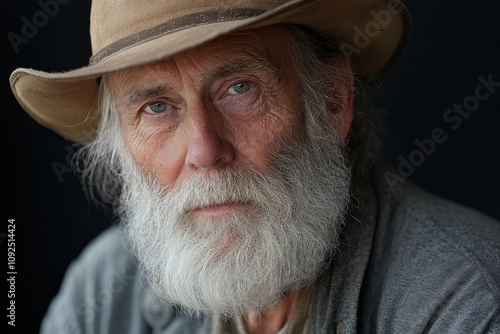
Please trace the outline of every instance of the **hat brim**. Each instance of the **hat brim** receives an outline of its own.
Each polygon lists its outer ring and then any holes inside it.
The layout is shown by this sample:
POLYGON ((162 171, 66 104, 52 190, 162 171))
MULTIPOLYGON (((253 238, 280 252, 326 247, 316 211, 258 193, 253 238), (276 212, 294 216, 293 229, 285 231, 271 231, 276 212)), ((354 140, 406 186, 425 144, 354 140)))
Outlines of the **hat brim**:
POLYGON ((16 69, 11 75, 10 82, 13 93, 22 107, 34 120, 64 137, 75 142, 87 142, 94 139, 99 120, 94 111, 98 90, 97 78, 110 73, 158 61, 175 55, 205 43, 228 33, 276 24, 300 24, 317 31, 335 36, 352 49, 351 60, 356 70, 369 78, 381 77, 394 62, 402 50, 409 34, 410 17, 405 7, 400 3, 397 12, 393 11, 388 23, 383 26, 377 20, 376 13, 386 9, 393 1, 336 0, 338 1, 299 1, 291 2, 252 18, 216 23, 185 29, 137 44, 105 58, 94 64, 65 72, 52 73, 23 68, 16 69), (378 23, 381 28, 370 36, 363 32, 365 28, 378 23), (355 43, 360 37, 364 38, 364 44, 355 43))

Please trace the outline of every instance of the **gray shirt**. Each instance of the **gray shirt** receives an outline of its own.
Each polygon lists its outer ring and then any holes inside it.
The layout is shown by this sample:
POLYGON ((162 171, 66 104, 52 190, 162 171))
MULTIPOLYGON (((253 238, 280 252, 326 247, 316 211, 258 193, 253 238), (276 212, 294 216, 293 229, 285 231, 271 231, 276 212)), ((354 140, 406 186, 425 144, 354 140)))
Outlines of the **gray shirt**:
MULTIPOLYGON (((349 220, 343 230, 340 248, 327 271, 317 281, 308 308, 307 333, 454 333, 489 333, 500 334, 500 223, 476 211, 425 192, 408 181, 390 189, 380 171, 373 182, 373 214, 358 220, 349 220)), ((107 333, 112 334, 131 334, 212 333, 210 317, 191 319, 174 306, 164 306, 151 295, 119 226, 113 226, 96 238, 69 267, 59 292, 52 302, 41 325, 41 334, 107 333)))

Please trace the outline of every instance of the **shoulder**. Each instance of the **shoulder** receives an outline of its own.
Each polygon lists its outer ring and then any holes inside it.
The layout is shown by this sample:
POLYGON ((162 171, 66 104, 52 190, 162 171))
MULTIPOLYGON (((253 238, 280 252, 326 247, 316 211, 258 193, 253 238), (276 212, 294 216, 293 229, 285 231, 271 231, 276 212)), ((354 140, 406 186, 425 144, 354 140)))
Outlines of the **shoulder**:
POLYGON ((473 258, 484 257, 487 253, 490 264, 500 264, 500 222, 474 209, 451 201, 430 193, 407 181, 404 186, 396 188, 392 191, 386 189, 380 197, 388 200, 381 207, 386 207, 388 218, 394 221, 403 231, 413 234, 415 238, 421 238, 428 242, 428 246, 448 244, 450 252, 473 258))
POLYGON ((51 303, 41 325, 41 334, 95 334, 100 333, 145 334, 153 331, 158 332, 169 331, 169 333, 208 333, 211 323, 210 318, 194 319, 183 313, 173 305, 166 305, 155 298, 149 289, 147 283, 141 274, 137 260, 133 253, 121 227, 117 225, 107 229, 86 246, 78 258, 73 261, 66 272, 63 282, 58 293, 51 303))
MULTIPOLYGON (((47 312, 42 322, 41 333, 95 333, 100 331, 95 328, 97 324, 109 326, 113 323, 118 323, 116 317, 118 313, 128 318, 128 325, 135 321, 140 322, 140 312, 136 305, 142 294, 142 285, 134 256, 129 250, 119 226, 112 226, 103 232, 90 243, 82 252, 79 257, 70 264, 58 293, 51 303, 47 312)), ((129 333, 124 327, 122 333, 129 333)))
POLYGON ((371 319, 387 332, 401 331, 411 333, 433 331, 445 333, 487 333, 495 326, 500 326, 500 222, 480 212, 429 193, 407 181, 401 186, 390 188, 383 184, 378 185, 379 210, 378 225, 372 251, 371 263, 367 274, 372 290, 367 293, 367 299, 371 304, 380 303, 377 309, 369 311, 371 319))
POLYGON ((137 264, 135 258, 130 250, 119 226, 112 226, 103 232, 87 245, 78 258, 72 262, 67 272, 66 276, 72 276, 72 284, 78 284, 85 289, 92 290, 98 290, 101 288, 116 287, 112 290, 117 290, 118 282, 125 287, 132 282, 136 281, 139 277, 137 264))
POLYGON ((380 206, 386 210, 385 214, 388 224, 399 238, 408 237, 409 249, 431 255, 437 255, 444 252, 448 260, 458 260, 473 264, 476 270, 480 271, 485 277, 495 278, 490 287, 500 300, 500 240, 500 222, 474 209, 451 201, 425 191, 408 181, 405 185, 389 192, 387 191, 380 197, 388 200, 380 206))

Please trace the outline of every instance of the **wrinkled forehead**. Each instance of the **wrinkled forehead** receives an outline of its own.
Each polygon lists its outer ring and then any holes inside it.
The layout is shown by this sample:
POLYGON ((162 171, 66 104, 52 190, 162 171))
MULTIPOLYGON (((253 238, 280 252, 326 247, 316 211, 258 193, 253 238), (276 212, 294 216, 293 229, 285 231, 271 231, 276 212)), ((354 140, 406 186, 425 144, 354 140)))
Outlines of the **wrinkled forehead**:
POLYGON ((288 31, 282 26, 271 26, 261 28, 231 33, 192 49, 168 58, 149 64, 113 73, 107 76, 108 81, 115 92, 123 90, 124 85, 131 84, 131 81, 136 81, 156 73, 169 73, 174 76, 178 72, 189 71, 198 76, 222 75, 225 73, 213 73, 219 71, 235 71, 238 66, 251 67, 267 66, 278 71, 290 72, 292 40, 288 31))

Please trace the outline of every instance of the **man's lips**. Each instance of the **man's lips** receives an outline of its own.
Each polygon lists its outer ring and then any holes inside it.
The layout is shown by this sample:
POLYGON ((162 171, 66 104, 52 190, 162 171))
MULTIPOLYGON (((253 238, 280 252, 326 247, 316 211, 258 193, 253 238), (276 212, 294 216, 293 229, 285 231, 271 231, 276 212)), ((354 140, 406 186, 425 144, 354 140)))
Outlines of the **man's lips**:
POLYGON ((246 208, 250 205, 248 202, 227 202, 225 203, 217 203, 204 206, 195 207, 192 211, 194 214, 198 214, 206 216, 219 216, 235 212, 236 211, 242 210, 246 208))

